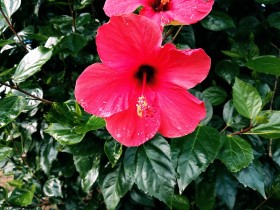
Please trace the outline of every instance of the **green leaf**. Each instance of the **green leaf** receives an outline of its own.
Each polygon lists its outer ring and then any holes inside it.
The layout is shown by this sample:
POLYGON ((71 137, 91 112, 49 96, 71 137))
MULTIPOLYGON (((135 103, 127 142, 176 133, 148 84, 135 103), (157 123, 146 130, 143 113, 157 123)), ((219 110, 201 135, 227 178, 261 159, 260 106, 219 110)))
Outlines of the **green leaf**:
POLYGON ((256 117, 261 110, 262 108, 262 101, 260 96, 256 89, 251 85, 240 80, 237 77, 233 86, 233 102, 236 109, 240 114, 250 119, 252 119, 256 117))
POLYGON ((9 157, 13 150, 12 148, 5 146, 0 144, 0 161, 1 161, 7 158, 8 157, 9 157))
POLYGON ((97 153, 96 154, 85 156, 74 156, 74 163, 76 168, 79 173, 82 180, 81 179, 81 184, 82 188, 85 192, 89 192, 90 188, 95 182, 98 177, 99 173, 100 155, 101 154, 97 153))
POLYGON ((222 88, 217 86, 213 86, 208 88, 203 91, 204 96, 208 99, 213 106, 219 105, 223 103, 225 100, 227 95, 226 91, 222 88))
POLYGON ((131 189, 134 183, 135 179, 135 164, 136 148, 130 148, 126 149, 122 162, 120 166, 118 178, 116 186, 116 188, 118 195, 123 196, 131 189))
POLYGON ((275 12, 273 13, 272 13, 268 16, 267 20, 268 22, 271 27, 276 27, 274 28, 280 29, 280 12, 275 12))
MULTIPOLYGON (((8 44, 11 44, 15 42, 14 40, 2 40, 1 38, 0 43, 0 47, 2 47, 8 44)), ((0 16, 0 21, 1 22, 1 17, 0 16)), ((1 24, 2 23, 0 23, 0 28, 1 26, 1 24)), ((0 29, 0 31, 1 31, 1 30, 0 29)))
POLYGON ((62 185, 61 181, 57 178, 52 178, 48 179, 45 183, 43 187, 43 191, 46 196, 51 197, 61 197, 61 198, 63 197, 62 190, 62 185))
POLYGON ((186 199, 188 198, 182 195, 174 195, 173 198, 172 202, 172 206, 173 208, 171 209, 182 210, 189 210, 190 208, 190 204, 188 199, 186 199))
POLYGON ((223 112, 223 118, 227 126, 231 126, 233 124, 233 120, 234 108, 232 100, 230 100, 224 105, 223 112))
POLYGON ((220 135, 218 131, 210 127, 204 126, 199 126, 193 133, 183 137, 176 139, 172 139, 171 144, 172 160, 176 171, 178 175, 177 181, 179 188, 179 192, 182 193, 189 183, 197 178, 201 173, 205 171, 209 164, 213 162, 217 155, 219 150, 222 145, 221 139, 220 135))
POLYGON ((216 190, 215 190, 217 195, 222 202, 227 205, 230 210, 232 210, 234 206, 236 199, 238 184, 238 182, 232 174, 227 170, 223 167, 219 167, 217 170, 217 173, 216 178, 217 176, 216 183, 216 187, 215 185, 216 190))
POLYGON ((280 141, 278 138, 277 140, 273 140, 272 143, 271 147, 272 149, 272 158, 274 161, 275 162, 279 165, 277 166, 280 166, 280 141))
POLYGON ((107 140, 104 145, 104 150, 112 166, 113 168, 121 156, 122 154, 122 145, 115 140, 113 139, 109 139, 111 140, 107 140))
POLYGON ((207 16, 201 22, 203 26, 204 27, 209 30, 215 31, 226 30, 224 29, 234 28, 235 26, 235 25, 232 18, 224 12, 212 10, 212 12, 207 16))
POLYGON ((254 57, 253 59, 249 60, 246 64, 247 67, 255 71, 263 73, 275 75, 280 76, 280 72, 279 68, 280 64, 280 58, 272 55, 264 55, 262 56, 254 57))
POLYGON ((239 182, 243 184, 246 188, 247 186, 250 188, 256 190, 266 199, 265 188, 264 190, 265 175, 260 163, 256 161, 253 161, 249 166, 236 174, 235 175, 239 182))
POLYGON ((159 136, 157 136, 138 148, 136 158, 136 172, 135 174, 136 178, 135 183, 137 184, 138 188, 142 190, 146 193, 157 198, 165 203, 170 207, 172 206, 172 200, 174 192, 175 180, 175 172, 171 162, 170 150, 169 145, 165 139, 159 136))
POLYGON ((206 117, 199 123, 202 125, 207 125, 212 118, 213 116, 213 108, 210 102, 203 94, 203 93, 200 92, 193 89, 191 89, 188 91, 199 99, 203 101, 206 109, 206 117))
POLYGON ((86 123, 86 124, 81 125, 76 127, 75 130, 78 133, 85 133, 89 131, 96 130, 100 128, 105 127, 106 124, 104 119, 99 117, 93 116, 91 116, 86 123))
POLYGON ((16 119, 19 115, 24 109, 26 105, 26 102, 24 98, 20 96, 11 96, 0 100, 0 128, 3 127, 11 122, 16 119))
POLYGON ((240 71, 238 65, 234 63, 229 60, 221 60, 215 67, 215 73, 226 81, 229 83, 227 84, 232 84, 234 81, 236 76, 238 76, 240 71))
POLYGON ((110 172, 102 176, 100 176, 99 181, 99 185, 101 189, 106 205, 109 210, 111 209, 113 210, 118 204, 120 200, 120 198, 124 196, 132 187, 134 183, 135 179, 135 158, 137 150, 136 146, 133 148, 128 148, 125 152, 124 156, 121 162, 118 166, 118 167, 113 168, 110 172))
POLYGON ((256 2, 266 4, 273 4, 279 2, 280 2, 280 0, 255 0, 256 2))
MULTIPOLYGON (((0 1, 1 5, 1 6, 6 16, 10 19, 12 15, 13 14, 19 9, 21 4, 21 0, 2 0, 0 1)), ((2 16, 1 12, 0 15, 1 16, 2 16)))
POLYGON ((22 188, 17 188, 14 190, 12 192, 8 199, 8 202, 14 205, 25 206, 27 206, 31 204, 34 196, 34 193, 36 189, 35 185, 30 186, 32 187, 26 189, 22 188))
POLYGON ((237 136, 224 136, 226 135, 222 136, 222 141, 224 142, 223 146, 220 151, 219 155, 219 159, 224 163, 231 172, 237 172, 246 167, 252 162, 253 158, 253 150, 250 144, 243 139, 237 136))
POLYGON ((66 36, 61 40, 59 44, 60 50, 62 52, 63 52, 75 55, 87 44, 87 39, 82 35, 74 33, 70 33, 72 34, 66 36))
POLYGON ((251 129, 252 133, 252 134, 256 134, 265 138, 271 138, 275 139, 276 138, 280 138, 280 111, 262 111, 260 114, 260 116, 264 116, 269 120, 267 121, 269 122, 258 125, 255 127, 251 129))
POLYGON ((49 141, 44 143, 40 149, 40 165, 42 169, 46 175, 49 175, 50 171, 50 169, 54 160, 56 160, 58 152, 57 153, 56 145, 52 138, 49 141))
POLYGON ((24 81, 28 78, 36 73, 41 70, 41 67, 51 58, 52 54, 52 49, 46 48, 42 46, 40 46, 26 54, 20 62, 16 69, 13 80, 17 83, 20 83, 24 81))
POLYGON ((79 143, 84 137, 85 135, 84 133, 80 134, 79 134, 74 131, 72 126, 65 125, 57 123, 53 123, 44 131, 49 134, 55 139, 60 142, 60 144, 66 145, 70 145, 79 143))
POLYGON ((214 209, 216 196, 215 191, 215 183, 212 182, 210 183, 204 180, 202 180, 197 184, 195 194, 195 201, 197 206, 199 210, 210 210, 214 209))

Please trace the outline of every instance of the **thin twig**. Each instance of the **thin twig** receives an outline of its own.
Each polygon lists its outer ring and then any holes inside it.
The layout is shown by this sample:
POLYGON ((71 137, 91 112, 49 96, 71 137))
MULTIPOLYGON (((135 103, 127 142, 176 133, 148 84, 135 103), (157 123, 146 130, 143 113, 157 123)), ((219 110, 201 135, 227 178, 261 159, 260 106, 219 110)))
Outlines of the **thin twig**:
POLYGON ((168 38, 170 34, 174 31, 175 27, 173 25, 165 34, 164 39, 163 37, 163 42, 168 38))
POLYGON ((0 85, 6 86, 12 89, 14 89, 31 97, 44 103, 50 104, 54 103, 50 101, 36 96, 31 94, 28 92, 22 89, 16 85, 10 85, 6 83, 4 83, 0 81, 0 85))
POLYGON ((254 127, 250 124, 250 126, 246 128, 241 130, 242 131, 238 131, 230 134, 228 135, 240 135, 249 131, 254 127))
POLYGON ((68 0, 68 3, 70 11, 72 18, 72 28, 73 32, 76 32, 76 20, 74 12, 71 6, 71 4, 70 0, 68 0))
POLYGON ((5 14, 2 8, 1 3, 0 5, 0 11, 2 15, 7 23, 9 27, 15 36, 18 38, 19 42, 22 46, 27 53, 28 51, 28 50, 25 45, 21 39, 18 35, 11 23, 8 18, 5 14))
POLYGON ((179 34, 182 29, 184 25, 181 25, 176 33, 173 38, 171 42, 173 43, 179 34))
POLYGON ((95 10, 93 2, 93 0, 91 0, 91 4, 92 16, 94 19, 95 15, 95 10))

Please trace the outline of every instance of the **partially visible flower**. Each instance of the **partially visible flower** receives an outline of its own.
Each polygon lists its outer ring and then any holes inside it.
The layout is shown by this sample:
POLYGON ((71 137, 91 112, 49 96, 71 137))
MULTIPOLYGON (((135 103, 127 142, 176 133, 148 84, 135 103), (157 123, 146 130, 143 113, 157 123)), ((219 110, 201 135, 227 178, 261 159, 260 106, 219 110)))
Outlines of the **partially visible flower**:
POLYGON ((98 29, 96 40, 97 49, 102 63, 96 63, 86 68, 76 81, 75 94, 76 99, 87 112, 105 119, 107 129, 112 136, 123 145, 130 146, 137 146, 142 144, 153 137, 157 132, 166 137, 179 137, 193 132, 201 120, 205 117, 206 113, 204 103, 185 90, 193 87, 206 78, 210 68, 210 59, 202 49, 188 50, 177 50, 173 44, 166 44, 161 47, 162 39, 161 32, 154 22, 143 16, 130 14, 121 16, 113 16, 109 22, 98 29))
POLYGON ((116 15, 128 14, 134 12, 138 7, 143 6, 139 14, 149 18, 156 22, 162 27, 165 25, 174 23, 178 24, 187 25, 195 23, 199 21, 205 17, 211 10, 215 0, 108 0, 105 2, 104 9, 105 13, 110 17, 116 15))

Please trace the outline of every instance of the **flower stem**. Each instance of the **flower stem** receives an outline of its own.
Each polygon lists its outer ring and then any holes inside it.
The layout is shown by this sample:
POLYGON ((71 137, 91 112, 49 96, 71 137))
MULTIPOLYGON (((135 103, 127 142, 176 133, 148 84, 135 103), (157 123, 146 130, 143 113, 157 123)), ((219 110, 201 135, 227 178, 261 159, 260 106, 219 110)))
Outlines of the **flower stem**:
POLYGON ((179 34, 183 27, 183 25, 181 25, 174 36, 171 42, 173 43, 179 34))
POLYGON ((72 28, 73 32, 76 32, 76 20, 74 12, 71 6, 70 0, 68 0, 68 3, 70 11, 72 18, 72 28))
POLYGON ((54 103, 50 101, 42 98, 36 97, 38 96, 33 95, 22 89, 19 86, 15 85, 10 85, 6 83, 4 83, 0 81, 0 85, 2 85, 18 91, 35 99, 47 104, 51 104, 54 103))
POLYGON ((0 5, 0 11, 2 15, 7 23, 9 27, 15 36, 18 38, 19 42, 22 46, 27 53, 28 51, 28 50, 25 45, 21 39, 18 35, 11 23, 8 18, 5 14, 2 8, 1 3, 0 5))

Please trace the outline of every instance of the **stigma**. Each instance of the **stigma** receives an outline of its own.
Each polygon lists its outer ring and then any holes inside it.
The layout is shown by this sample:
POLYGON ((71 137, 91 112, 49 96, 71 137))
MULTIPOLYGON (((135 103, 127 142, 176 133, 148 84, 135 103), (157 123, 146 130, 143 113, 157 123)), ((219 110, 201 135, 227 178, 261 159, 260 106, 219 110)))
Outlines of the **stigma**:
POLYGON ((164 5, 168 3, 169 3, 170 0, 161 0, 161 4, 164 5))

